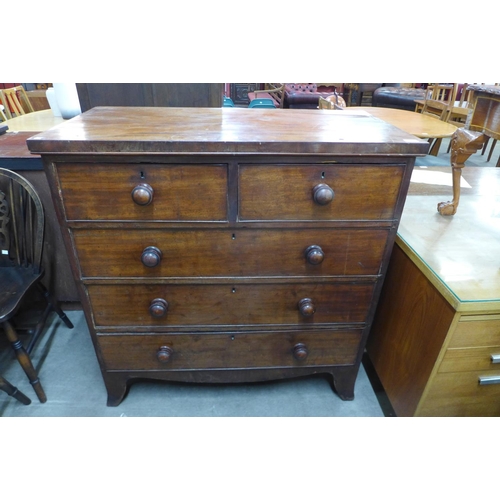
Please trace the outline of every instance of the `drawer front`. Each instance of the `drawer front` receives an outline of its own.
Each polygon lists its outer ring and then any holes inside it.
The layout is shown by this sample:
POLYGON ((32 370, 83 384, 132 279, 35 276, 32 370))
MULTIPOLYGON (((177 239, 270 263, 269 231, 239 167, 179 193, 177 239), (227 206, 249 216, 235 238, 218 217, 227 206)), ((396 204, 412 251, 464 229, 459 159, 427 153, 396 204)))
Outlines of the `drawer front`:
POLYGON ((481 371, 458 373, 440 373, 433 380, 432 385, 421 407, 415 416, 500 416, 500 384, 490 385, 479 385, 478 380, 480 376, 500 375, 500 369, 494 373, 481 371))
POLYGON ((99 345, 107 370, 174 370, 290 367, 342 365, 351 365, 355 362, 361 339, 361 330, 350 331, 307 332, 200 334, 154 335, 99 335, 99 345))
POLYGON ((403 166, 326 165, 280 166, 264 166, 246 165, 240 167, 239 190, 239 216, 241 220, 387 220, 393 219, 404 170, 403 166), (314 189, 321 184, 325 184, 333 190, 333 200, 324 206, 314 201, 314 189))
POLYGON ((455 349, 447 349, 439 368, 439 372, 456 372, 482 370, 495 370, 500 371, 500 346, 495 347, 486 347, 455 349))
POLYGON ((267 284, 187 285, 87 285, 90 300, 94 313, 94 320, 97 327, 173 327, 201 325, 217 326, 250 325, 287 325, 344 323, 365 322, 373 293, 374 283, 344 284, 296 284, 265 283, 267 284), (315 312, 310 316, 304 316, 301 312, 301 306, 305 313, 315 312), (159 299, 167 302, 166 307, 163 302, 154 300, 159 299), (311 303, 301 300, 310 299, 311 303))
POLYGON ((303 230, 191 230, 124 230, 120 229, 92 230, 73 230, 83 277, 147 277, 232 276, 300 276, 349 275, 378 275, 388 235, 388 229, 354 230, 341 229, 303 230), (158 264, 154 268, 144 265, 141 258, 145 249, 152 246, 158 248, 162 254, 158 264))
POLYGON ((493 319, 488 319, 488 316, 481 316, 477 317, 471 316, 466 316, 458 323, 448 347, 452 348, 471 347, 496 346, 500 346, 500 320, 496 314, 493 319))
POLYGON ((57 165, 67 220, 112 220, 215 221, 227 221, 227 167, 223 165, 175 165, 171 166, 144 164, 64 164, 57 165), (152 194, 142 193, 140 197, 141 204, 147 202, 151 196, 152 200, 148 205, 139 205, 132 199, 132 191, 143 183, 152 188, 152 194))

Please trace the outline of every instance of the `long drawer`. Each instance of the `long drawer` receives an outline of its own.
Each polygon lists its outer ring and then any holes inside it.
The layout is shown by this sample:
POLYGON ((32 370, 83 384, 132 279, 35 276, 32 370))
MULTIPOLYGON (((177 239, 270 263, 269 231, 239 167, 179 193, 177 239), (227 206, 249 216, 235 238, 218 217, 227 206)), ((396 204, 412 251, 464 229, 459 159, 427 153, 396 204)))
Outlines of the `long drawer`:
POLYGON ((319 165, 302 166, 298 165, 239 165, 239 216, 241 220, 364 220, 393 219, 404 170, 404 165, 319 165), (324 205, 314 202, 314 189, 320 185, 327 185, 333 192, 333 198, 331 202, 324 205))
POLYGON ((155 335, 99 335, 99 345, 107 370, 169 370, 288 367, 331 365, 351 365, 355 362, 362 334, 361 330, 345 330, 347 331, 309 332, 287 332, 203 334, 155 335))
POLYGON ((466 371, 485 370, 500 371, 500 346, 495 347, 481 347, 458 349, 447 349, 439 368, 439 372, 455 372, 466 371))
POLYGON ((96 164, 62 163, 57 166, 67 220, 108 220, 217 221, 227 220, 227 167, 223 165, 174 165, 170 166, 150 164, 96 164), (145 185, 149 186, 138 198, 143 202, 147 202, 148 190, 152 189, 150 203, 145 205, 136 204, 131 196, 134 189, 145 185))
POLYGON ((94 322, 97 327, 170 327, 202 325, 304 325, 339 323, 362 323, 366 321, 374 289, 374 282, 324 284, 276 283, 268 280, 262 284, 203 284, 191 285, 175 284, 149 285, 143 284, 88 284, 87 288, 94 315, 94 322))
POLYGON ((457 325, 449 345, 450 348, 476 347, 491 346, 500 346, 500 319, 498 315, 464 316, 457 325))
POLYGON ((232 276, 286 276, 379 275, 389 229, 318 229, 288 230, 284 229, 262 230, 243 229, 234 231, 228 230, 191 230, 91 229, 79 229, 73 231, 83 277, 145 277, 232 276), (152 246, 161 252, 154 268, 143 264, 143 253, 150 251, 152 246))
MULTIPOLYGON (((421 409, 417 412, 417 416, 500 416, 500 384, 484 385, 479 385, 479 377, 493 375, 493 372, 475 371, 468 372, 440 373, 434 379, 430 390, 421 409)), ((500 379, 500 369, 496 373, 500 379)))

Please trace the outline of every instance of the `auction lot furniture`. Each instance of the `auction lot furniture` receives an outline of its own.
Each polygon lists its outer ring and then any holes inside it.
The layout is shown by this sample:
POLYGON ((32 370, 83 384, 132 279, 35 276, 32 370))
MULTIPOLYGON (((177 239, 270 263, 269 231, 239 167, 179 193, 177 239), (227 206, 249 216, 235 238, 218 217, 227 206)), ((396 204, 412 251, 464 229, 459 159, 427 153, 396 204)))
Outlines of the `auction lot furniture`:
POLYGON ((455 218, 441 217, 435 210, 435 203, 452 182, 452 175, 447 168, 416 168, 403 214, 389 268, 367 346, 367 351, 397 416, 500 416, 500 291, 498 258, 500 254, 499 225, 500 170, 494 168, 480 167, 464 170, 462 210, 455 218))
POLYGON ((429 144, 371 116, 332 111, 324 113, 299 110, 228 108, 136 108, 132 114, 128 108, 97 107, 27 141, 30 151, 42 154, 84 309, 108 393, 108 405, 119 405, 131 380, 142 378, 196 382, 247 382, 328 373, 341 399, 353 399, 356 376, 396 234, 415 158, 425 155, 429 144))

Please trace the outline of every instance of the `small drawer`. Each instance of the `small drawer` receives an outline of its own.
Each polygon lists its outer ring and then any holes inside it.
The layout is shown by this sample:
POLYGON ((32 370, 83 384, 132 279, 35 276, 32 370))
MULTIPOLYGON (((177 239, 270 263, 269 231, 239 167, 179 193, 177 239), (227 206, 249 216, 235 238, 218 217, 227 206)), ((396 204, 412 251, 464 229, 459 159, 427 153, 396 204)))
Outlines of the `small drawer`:
POLYGON ((362 333, 359 329, 350 331, 306 332, 283 332, 206 334, 146 335, 98 335, 99 346, 107 370, 176 370, 287 367, 350 365, 355 364, 362 333))
POLYGON ((67 220, 100 220, 107 221, 116 220, 147 221, 227 221, 227 165, 174 165, 168 166, 159 164, 77 164, 62 163, 57 166, 66 213, 67 220))
POLYGON ((460 372, 480 370, 495 370, 500 371, 500 346, 495 347, 483 347, 456 349, 447 349, 439 368, 439 372, 460 372))
POLYGON ((241 220, 392 220, 394 216, 404 170, 404 165, 268 165, 264 166, 248 165, 240 165, 239 192, 239 216, 241 220))
POLYGON ((142 284, 98 285, 88 284, 87 288, 94 315, 94 322, 97 327, 121 327, 125 326, 163 329, 184 326, 201 326, 266 325, 285 325, 347 323, 365 323, 375 287, 373 283, 302 284, 294 283, 287 284, 266 282, 266 284, 246 284, 152 285, 142 284))
POLYGON ((440 373, 435 377, 422 405, 418 410, 416 416, 500 416, 500 384, 484 385, 479 384, 479 377, 496 375, 500 377, 500 369, 495 372, 474 371, 458 373, 440 373))
POLYGON ((389 229, 318 229, 288 230, 284 229, 262 230, 243 229, 239 230, 164 230, 116 229, 98 230, 76 229, 73 233, 83 277, 178 277, 201 276, 207 277, 282 276, 379 275, 389 229), (157 252, 156 257, 148 252, 157 252))
POLYGON ((453 334, 452 338, 448 347, 451 348, 474 347, 493 346, 500 346, 500 320, 498 315, 494 315, 491 319, 487 316, 464 316, 458 324, 453 334))

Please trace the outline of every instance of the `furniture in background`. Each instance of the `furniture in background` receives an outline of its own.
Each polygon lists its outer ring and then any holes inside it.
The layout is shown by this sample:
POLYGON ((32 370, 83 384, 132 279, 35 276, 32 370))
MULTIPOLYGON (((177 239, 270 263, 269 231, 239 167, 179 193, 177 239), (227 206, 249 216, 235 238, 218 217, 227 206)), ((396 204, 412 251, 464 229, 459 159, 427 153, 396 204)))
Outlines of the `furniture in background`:
POLYGON ((389 108, 365 107, 350 107, 343 112, 353 113, 368 114, 385 121, 405 131, 406 132, 422 139, 427 139, 429 143, 434 143, 428 154, 435 156, 438 154, 438 149, 434 147, 437 139, 450 138, 458 128, 454 125, 440 120, 434 117, 406 110, 389 108))
POLYGON ((343 84, 323 84, 319 85, 314 83, 266 83, 263 90, 258 90, 248 94, 250 100, 257 98, 272 98, 275 102, 275 107, 279 108, 294 109, 318 109, 320 97, 325 98, 337 94, 337 85, 340 87, 343 84))
POLYGON ((408 110, 409 111, 415 111, 416 107, 415 101, 421 99, 425 99, 425 89, 411 86, 405 86, 404 84, 400 86, 396 86, 393 84, 385 85, 375 90, 372 97, 372 106, 377 107, 391 108, 408 110))
POLYGON ((45 233, 42 265, 45 271, 42 281, 46 287, 50 289, 56 299, 60 302, 79 302, 79 298, 62 238, 60 227, 56 216, 50 191, 40 156, 30 153, 26 144, 26 140, 38 132, 44 131, 65 121, 60 117, 54 117, 51 110, 43 110, 11 119, 5 122, 9 128, 6 134, 0 135, 0 167, 15 171, 27 179, 34 187, 42 201, 45 214, 45 233))
POLYGON ((77 83, 76 85, 82 113, 96 106, 133 106, 174 107, 221 107, 224 91, 224 85, 219 83, 77 83))
POLYGON ((48 110, 50 107, 48 100, 46 96, 47 90, 43 89, 37 89, 35 90, 26 91, 26 94, 32 106, 34 111, 48 110))
POLYGON ((469 115, 465 126, 456 130, 451 141, 451 162, 453 177, 453 196, 452 201, 438 203, 438 210, 441 215, 455 215, 460 199, 460 181, 463 169, 468 158, 482 147, 487 137, 498 140, 500 136, 500 86, 488 85, 470 85, 466 88, 473 93, 469 95, 472 111, 469 115))
POLYGON ((351 106, 353 98, 354 92, 356 95, 356 105, 361 106, 364 93, 371 93, 373 98, 373 94, 378 88, 382 87, 383 83, 345 83, 344 86, 347 106, 351 106))
POLYGON ((342 110, 346 108, 346 103, 344 99, 338 94, 333 95, 326 98, 319 97, 319 109, 323 109, 342 110))
POLYGON ((249 93, 252 94, 256 90, 261 90, 262 84, 258 83, 230 83, 229 88, 230 96, 236 106, 247 106, 250 102, 249 93))
POLYGON ((28 113, 32 113, 34 110, 23 86, 21 85, 15 87, 0 89, 0 101, 4 108, 4 113, 8 119, 18 116, 24 115, 28 113))
POLYGON ((0 167, 0 284, 0 323, 8 339, 40 402, 46 402, 46 396, 30 357, 32 351, 41 333, 50 312, 54 310, 69 328, 74 327, 45 287, 40 283, 43 275, 42 258, 44 235, 44 210, 40 199, 33 186, 23 177, 17 173, 0 167), (12 320, 30 291, 37 287, 47 302, 46 308, 34 331, 31 341, 26 349, 20 341, 12 320))
POLYGON ((463 209, 456 218, 437 217, 434 207, 451 182, 451 174, 447 168, 418 168, 414 171, 390 264, 367 345, 367 352, 395 412, 399 416, 500 416, 500 284, 498 280, 498 258, 500 248, 497 199, 500 195, 500 170, 488 167, 464 170, 463 209))
POLYGON ((285 84, 281 83, 266 83, 263 90, 257 89, 253 92, 248 92, 249 107, 254 99, 266 99, 271 101, 274 103, 274 107, 279 108, 284 108, 284 94, 285 84))
POLYGON ((28 139, 29 150, 42 155, 89 327, 108 393, 108 405, 119 405, 130 382, 143 378, 191 382, 250 382, 326 373, 332 380, 341 399, 353 400, 355 381, 397 229, 416 156, 425 156, 427 143, 373 117, 330 112, 278 112, 274 109, 227 108, 198 110, 178 108, 138 108, 131 114, 127 108, 94 108, 57 128, 28 139))

